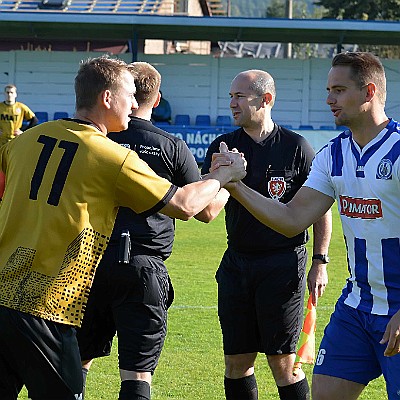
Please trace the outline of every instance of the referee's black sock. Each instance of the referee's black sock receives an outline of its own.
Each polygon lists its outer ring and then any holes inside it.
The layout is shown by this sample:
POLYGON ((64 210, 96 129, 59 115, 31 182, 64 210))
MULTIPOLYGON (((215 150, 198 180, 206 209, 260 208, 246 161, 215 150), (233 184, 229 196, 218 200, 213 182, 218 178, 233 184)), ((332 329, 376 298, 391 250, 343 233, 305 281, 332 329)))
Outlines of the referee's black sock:
POLYGON ((150 400, 150 386, 148 382, 140 380, 125 380, 121 382, 121 387, 119 395, 119 400, 150 400))
POLYGON ((256 379, 254 374, 238 379, 232 379, 225 377, 224 380, 225 392, 226 400, 258 400, 258 391, 256 379))
POLYGON ((281 400, 310 400, 310 391, 307 379, 306 378, 293 384, 285 386, 278 386, 278 390, 279 394, 281 400))
POLYGON ((82 400, 84 400, 85 395, 86 383, 87 373, 88 375, 89 370, 83 367, 82 368, 83 385, 82 394, 82 400))

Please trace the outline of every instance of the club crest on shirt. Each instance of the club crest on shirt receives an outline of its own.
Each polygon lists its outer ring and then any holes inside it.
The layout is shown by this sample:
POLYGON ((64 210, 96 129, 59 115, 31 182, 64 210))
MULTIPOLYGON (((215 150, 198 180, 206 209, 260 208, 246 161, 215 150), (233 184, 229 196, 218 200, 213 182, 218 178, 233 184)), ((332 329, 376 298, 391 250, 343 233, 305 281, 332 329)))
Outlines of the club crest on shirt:
POLYGON ((286 191, 286 183, 283 177, 271 177, 268 183, 267 184, 268 192, 272 199, 278 200, 283 196, 286 191))
POLYGON ((377 178, 379 179, 383 179, 387 180, 392 178, 393 165, 391 160, 389 159, 382 159, 378 165, 377 170, 377 178))

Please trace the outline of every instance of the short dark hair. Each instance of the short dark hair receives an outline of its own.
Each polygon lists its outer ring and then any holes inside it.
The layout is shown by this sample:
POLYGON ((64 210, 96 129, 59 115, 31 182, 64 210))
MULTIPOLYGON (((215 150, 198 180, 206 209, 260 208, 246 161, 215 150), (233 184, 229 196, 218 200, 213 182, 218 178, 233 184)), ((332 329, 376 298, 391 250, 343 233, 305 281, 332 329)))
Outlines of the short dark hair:
POLYGON ((160 89, 161 81, 161 76, 157 69, 150 64, 146 62, 135 62, 128 65, 129 70, 130 70, 134 77, 136 89, 135 97, 137 101, 139 106, 144 105, 152 106, 155 102, 160 89))
POLYGON ((386 98, 386 79, 384 67, 378 57, 369 52, 344 52, 336 55, 332 61, 332 67, 339 66, 349 66, 351 70, 351 77, 357 84, 361 88, 371 82, 375 84, 378 90, 377 95, 383 105, 385 104, 386 98))
POLYGON ((17 90, 17 87, 13 84, 7 84, 4 89, 5 92, 7 89, 13 89, 17 90))
POLYGON ((96 105, 98 96, 102 91, 111 89, 118 90, 120 86, 120 79, 124 71, 128 71, 127 63, 119 59, 110 58, 109 56, 104 55, 96 58, 91 58, 82 61, 75 80, 76 109, 78 110, 84 108, 91 109, 96 105))

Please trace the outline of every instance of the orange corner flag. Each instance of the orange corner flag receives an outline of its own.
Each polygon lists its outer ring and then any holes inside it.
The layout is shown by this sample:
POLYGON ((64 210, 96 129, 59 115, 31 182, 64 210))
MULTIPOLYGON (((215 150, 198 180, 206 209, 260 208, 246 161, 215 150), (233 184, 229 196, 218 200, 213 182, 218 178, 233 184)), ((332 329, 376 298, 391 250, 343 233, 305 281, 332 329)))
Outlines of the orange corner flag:
POLYGON ((303 363, 313 364, 315 359, 315 342, 316 320, 316 309, 312 302, 312 296, 310 295, 308 300, 306 313, 304 321, 302 330, 299 337, 298 348, 293 369, 293 375, 296 376, 303 363))

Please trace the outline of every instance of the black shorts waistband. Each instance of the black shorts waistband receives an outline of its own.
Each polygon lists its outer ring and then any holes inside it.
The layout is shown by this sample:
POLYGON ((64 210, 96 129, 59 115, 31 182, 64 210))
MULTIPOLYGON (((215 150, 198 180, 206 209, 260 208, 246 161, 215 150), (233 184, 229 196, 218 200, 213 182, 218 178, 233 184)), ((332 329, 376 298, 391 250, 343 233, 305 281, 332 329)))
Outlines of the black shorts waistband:
POLYGON ((230 252, 231 252, 241 256, 258 256, 256 257, 263 256, 267 256, 272 255, 289 253, 301 251, 302 250, 306 248, 305 244, 302 245, 280 248, 269 249, 265 251, 248 251, 250 252, 238 250, 234 248, 228 246, 227 250, 225 251, 230 252))

